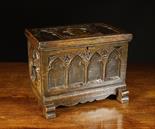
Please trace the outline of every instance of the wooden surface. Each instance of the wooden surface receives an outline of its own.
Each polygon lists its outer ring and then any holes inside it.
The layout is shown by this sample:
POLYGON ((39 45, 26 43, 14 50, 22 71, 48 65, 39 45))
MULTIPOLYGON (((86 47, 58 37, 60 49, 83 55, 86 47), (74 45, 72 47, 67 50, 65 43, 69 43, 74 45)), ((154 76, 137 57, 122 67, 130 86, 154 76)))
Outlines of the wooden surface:
POLYGON ((56 109, 57 116, 55 119, 47 120, 43 117, 42 118, 42 113, 38 106, 30 87, 30 84, 28 76, 28 68, 27 64, 21 63, 0 63, 0 129, 5 128, 26 128, 30 129, 37 128, 42 128, 46 129, 51 128, 59 129, 63 128, 74 129, 132 129, 155 129, 155 65, 128 65, 127 76, 127 83, 130 93, 130 100, 129 104, 122 104, 115 100, 112 97, 105 100, 97 101, 91 103, 81 104, 71 107, 61 107, 56 109))

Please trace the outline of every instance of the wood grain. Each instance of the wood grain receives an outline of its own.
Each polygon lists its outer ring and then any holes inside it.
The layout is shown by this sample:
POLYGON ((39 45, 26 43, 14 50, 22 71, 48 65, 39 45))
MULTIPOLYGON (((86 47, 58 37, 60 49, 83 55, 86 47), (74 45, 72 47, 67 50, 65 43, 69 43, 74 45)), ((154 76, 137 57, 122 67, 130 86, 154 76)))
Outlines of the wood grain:
POLYGON ((155 129, 155 69, 155 65, 128 65, 127 76, 127 83, 130 93, 130 100, 129 104, 122 104, 118 103, 115 99, 110 98, 105 100, 97 101, 91 103, 81 104, 71 107, 61 107, 56 109, 57 116, 55 119, 47 120, 42 116, 42 113, 38 107, 37 102, 34 97, 32 91, 30 87, 30 82, 28 74, 28 64, 22 63, 0 63, 0 128, 28 128, 32 129, 37 128, 41 128, 45 129, 52 128, 59 129, 63 128, 74 129, 129 129, 155 129))

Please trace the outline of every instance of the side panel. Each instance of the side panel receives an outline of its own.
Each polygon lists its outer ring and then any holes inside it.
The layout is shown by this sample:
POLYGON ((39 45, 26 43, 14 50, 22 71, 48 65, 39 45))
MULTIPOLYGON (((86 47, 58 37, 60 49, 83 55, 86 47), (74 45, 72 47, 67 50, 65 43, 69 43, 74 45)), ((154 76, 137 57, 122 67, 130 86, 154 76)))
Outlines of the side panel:
POLYGON ((36 96, 40 99, 42 96, 41 79, 41 69, 40 64, 41 58, 40 53, 36 44, 37 43, 33 43, 34 41, 30 39, 29 38, 27 42, 28 46, 28 54, 29 70, 29 75, 31 80, 31 84, 32 88, 35 93, 36 96))

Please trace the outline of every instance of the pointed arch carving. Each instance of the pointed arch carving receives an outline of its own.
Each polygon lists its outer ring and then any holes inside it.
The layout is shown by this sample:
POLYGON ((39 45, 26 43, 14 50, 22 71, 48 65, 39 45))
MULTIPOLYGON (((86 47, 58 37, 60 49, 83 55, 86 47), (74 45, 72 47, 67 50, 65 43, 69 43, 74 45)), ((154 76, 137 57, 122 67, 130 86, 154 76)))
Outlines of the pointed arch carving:
POLYGON ((69 85, 75 83, 82 82, 83 84, 84 80, 84 65, 83 61, 81 57, 77 55, 78 56, 75 56, 72 60, 70 64, 69 71, 69 85))
POLYGON ((121 58, 120 52, 116 49, 114 49, 110 54, 107 61, 106 65, 105 76, 105 80, 109 80, 118 79, 120 76, 120 70, 121 64, 121 60, 120 56, 121 58))
POLYGON ((48 86, 50 87, 63 86, 65 83, 65 69, 64 64, 62 60, 58 58, 55 58, 50 65, 50 68, 48 78, 48 86))
POLYGON ((90 62, 88 66, 88 81, 99 79, 103 78, 102 77, 102 63, 100 53, 99 55, 96 51, 92 56, 90 60, 90 62))

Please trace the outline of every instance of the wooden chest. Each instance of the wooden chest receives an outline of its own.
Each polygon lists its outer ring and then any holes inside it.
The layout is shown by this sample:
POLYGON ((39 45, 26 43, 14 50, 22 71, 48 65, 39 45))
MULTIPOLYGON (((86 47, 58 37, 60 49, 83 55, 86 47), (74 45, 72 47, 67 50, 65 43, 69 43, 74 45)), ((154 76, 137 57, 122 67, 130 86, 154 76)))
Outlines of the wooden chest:
POLYGON ((116 95, 118 100, 123 103, 129 101, 128 95, 128 91, 126 87, 125 78, 126 74, 127 58, 128 43, 132 38, 132 34, 128 34, 108 25, 101 23, 94 24, 88 24, 47 28, 27 29, 25 33, 28 40, 28 46, 29 68, 30 76, 32 84, 32 88, 40 103, 43 109, 43 113, 46 118, 53 118, 56 116, 55 112, 55 108, 60 105, 69 106, 75 105, 81 103, 91 102, 95 100, 99 100, 104 99, 110 95, 116 95))

